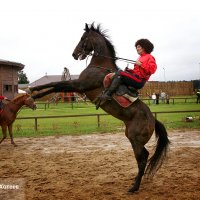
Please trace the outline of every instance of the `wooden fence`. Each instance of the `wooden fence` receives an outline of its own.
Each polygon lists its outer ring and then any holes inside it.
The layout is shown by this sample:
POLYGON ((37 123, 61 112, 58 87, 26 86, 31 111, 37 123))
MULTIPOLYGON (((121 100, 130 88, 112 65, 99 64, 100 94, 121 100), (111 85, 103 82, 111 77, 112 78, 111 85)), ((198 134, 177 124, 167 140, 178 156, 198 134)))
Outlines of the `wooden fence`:
MULTIPOLYGON (((195 97, 189 97, 191 98, 187 97, 183 98, 175 97, 177 98, 170 98, 169 100, 169 104, 173 103, 171 104, 173 104, 177 103, 181 101, 181 103, 196 103, 197 101, 195 97)), ((36 102, 37 105, 42 105, 42 106, 45 110, 50 107, 51 104, 47 102, 36 102)), ((72 109, 74 109, 74 105, 79 104, 76 102, 58 102, 58 104, 66 104, 70 105, 72 109)), ((149 97, 148 99, 146 98, 141 98, 141 100, 145 102, 149 105, 153 104, 152 103, 152 101, 149 97)), ((160 98, 159 102, 162 103, 160 98)), ((86 102, 90 103, 92 102, 88 101, 86 102)), ((94 104, 91 105, 95 106, 94 104)), ((166 100, 165 101, 166 103, 166 100)))
MULTIPOLYGON (((100 127, 100 117, 103 116, 110 115, 108 114, 86 114, 82 115, 65 115, 59 116, 61 115, 57 116, 42 116, 26 117, 19 117, 15 119, 20 120, 24 120, 33 119, 35 122, 35 131, 39 130, 38 129, 38 119, 43 119, 58 118, 62 118, 79 117, 97 117, 97 126, 100 127)), ((152 112, 154 115, 157 120, 157 116, 160 114, 177 113, 181 113, 196 112, 200 112, 200 110, 189 110, 185 111, 168 111, 158 112, 160 111, 156 112, 152 112)))
MULTIPOLYGON (((189 98, 188 97, 182 98, 177 97, 175 98, 170 98, 169 100, 169 104, 173 104, 181 102, 182 103, 197 103, 197 98, 193 97, 189 98)), ((140 99, 143 101, 147 103, 149 104, 147 105, 151 105, 152 103, 152 99, 148 98, 150 99, 140 99)), ((159 98, 159 103, 163 104, 162 103, 162 100, 160 99, 159 98)), ((166 103, 166 100, 164 100, 164 103, 166 103)))
POLYGON ((188 95, 193 95, 193 82, 191 81, 172 81, 164 82, 154 81, 150 81, 145 84, 145 86, 140 90, 140 94, 141 92, 142 96, 146 96, 148 92, 150 95, 154 93, 159 93, 162 91, 166 93, 171 96, 178 96, 183 95, 181 96, 188 95))

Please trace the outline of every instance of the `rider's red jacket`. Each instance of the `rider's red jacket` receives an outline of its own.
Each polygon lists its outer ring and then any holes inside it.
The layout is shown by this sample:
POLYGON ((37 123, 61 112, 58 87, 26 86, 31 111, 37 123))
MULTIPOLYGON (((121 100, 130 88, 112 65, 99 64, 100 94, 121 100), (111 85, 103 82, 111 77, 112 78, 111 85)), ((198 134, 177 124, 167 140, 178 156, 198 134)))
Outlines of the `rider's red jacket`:
POLYGON ((3 100, 7 98, 4 96, 0 96, 0 100, 3 100))
POLYGON ((145 53, 141 55, 138 59, 138 62, 139 60, 142 64, 142 67, 139 66, 135 64, 134 67, 134 69, 132 70, 129 69, 129 73, 130 72, 139 76, 139 78, 143 78, 147 81, 150 77, 153 73, 154 74, 157 68, 157 65, 154 57, 150 54, 145 53))

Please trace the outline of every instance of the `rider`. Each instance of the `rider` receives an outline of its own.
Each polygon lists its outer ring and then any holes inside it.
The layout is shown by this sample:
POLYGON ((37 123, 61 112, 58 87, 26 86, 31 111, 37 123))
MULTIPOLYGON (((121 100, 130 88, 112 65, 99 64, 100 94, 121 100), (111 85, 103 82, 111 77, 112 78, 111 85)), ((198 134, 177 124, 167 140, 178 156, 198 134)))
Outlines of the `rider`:
POLYGON ((2 110, 4 106, 3 100, 7 100, 7 97, 3 96, 0 96, 0 110, 2 110))
POLYGON ((125 85, 133 87, 137 90, 137 89, 141 89, 149 79, 151 75, 155 73, 157 67, 155 59, 151 54, 154 48, 154 45, 147 39, 141 39, 137 41, 136 41, 135 45, 136 49, 137 52, 140 56, 136 62, 135 61, 134 69, 132 69, 126 68, 125 71, 119 70, 121 71, 116 72, 114 76, 112 78, 112 82, 110 86, 106 92, 102 95, 100 99, 103 100, 111 100, 111 96, 116 90, 121 83, 125 84, 125 85))

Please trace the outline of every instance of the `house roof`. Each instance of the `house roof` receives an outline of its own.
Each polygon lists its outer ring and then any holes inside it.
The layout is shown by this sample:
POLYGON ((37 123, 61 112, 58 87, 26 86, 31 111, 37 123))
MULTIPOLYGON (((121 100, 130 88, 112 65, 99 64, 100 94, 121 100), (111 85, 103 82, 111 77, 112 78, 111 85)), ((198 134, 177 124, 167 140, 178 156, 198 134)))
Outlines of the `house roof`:
POLYGON ((11 61, 0 59, 0 65, 12 66, 16 67, 20 70, 22 70, 23 69, 25 65, 23 65, 23 64, 11 61))
POLYGON ((29 84, 18 84, 18 88, 21 89, 26 89, 27 88, 29 84))
MULTIPOLYGON (((51 82, 56 82, 61 81, 61 79, 62 75, 46 75, 37 80, 29 84, 29 87, 33 87, 41 85, 50 83, 51 82)), ((80 78, 79 77, 79 75, 71 75, 71 78, 72 80, 80 78)))

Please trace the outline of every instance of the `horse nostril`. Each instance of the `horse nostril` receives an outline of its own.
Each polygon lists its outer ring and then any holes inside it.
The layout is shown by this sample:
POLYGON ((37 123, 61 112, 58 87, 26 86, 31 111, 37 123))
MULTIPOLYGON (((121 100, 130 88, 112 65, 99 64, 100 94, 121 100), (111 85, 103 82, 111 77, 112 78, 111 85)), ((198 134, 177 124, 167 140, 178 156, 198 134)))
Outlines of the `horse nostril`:
POLYGON ((72 56, 73 56, 75 60, 79 59, 77 58, 75 53, 73 53, 72 56))

